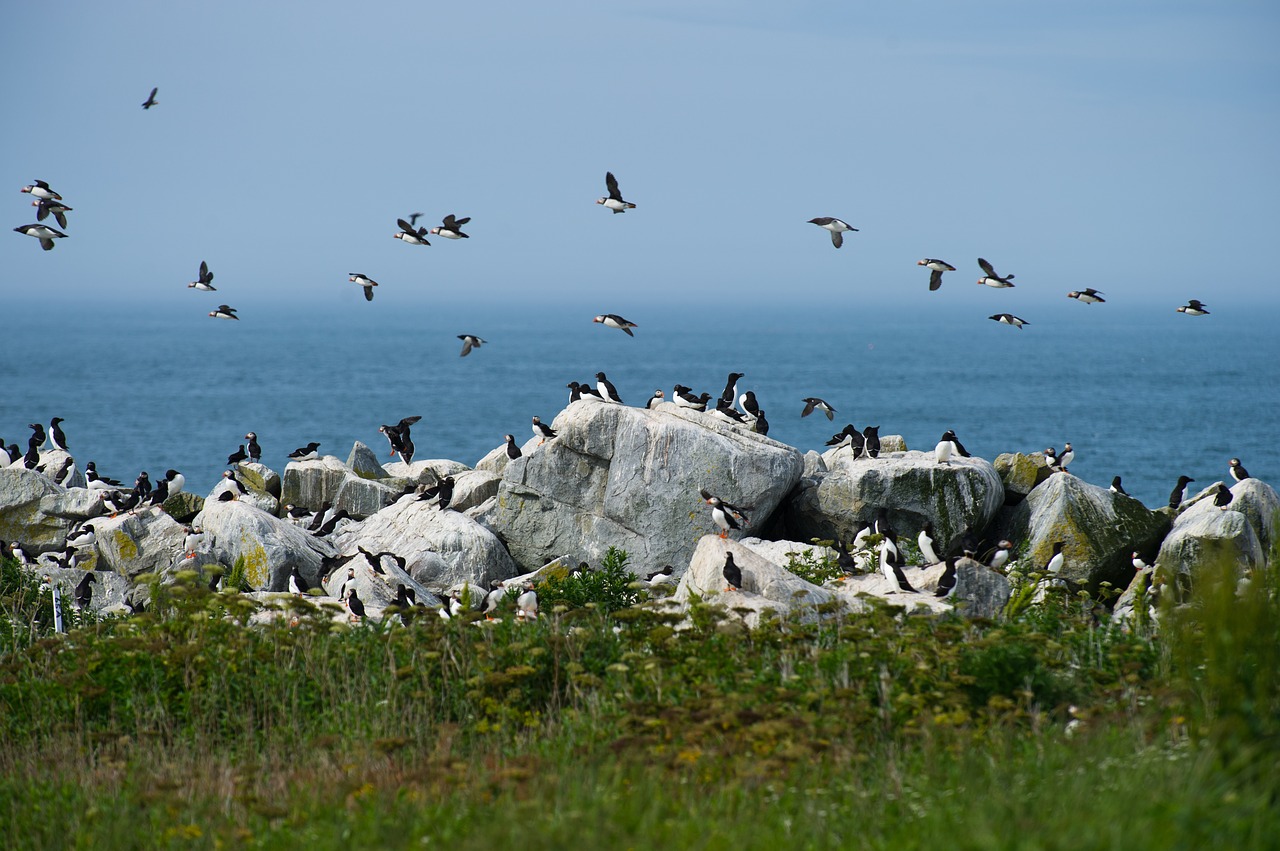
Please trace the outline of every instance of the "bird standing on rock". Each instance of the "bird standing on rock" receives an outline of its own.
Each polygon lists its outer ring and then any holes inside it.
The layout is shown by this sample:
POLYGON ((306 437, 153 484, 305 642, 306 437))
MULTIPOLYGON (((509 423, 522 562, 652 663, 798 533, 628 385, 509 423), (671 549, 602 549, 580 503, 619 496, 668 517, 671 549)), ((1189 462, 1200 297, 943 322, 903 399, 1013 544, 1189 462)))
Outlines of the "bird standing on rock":
POLYGON ((542 445, 546 440, 555 438, 557 434, 551 427, 541 422, 539 416, 532 416, 532 431, 535 437, 539 438, 539 445, 542 445))
POLYGON ((726 552, 725 557, 725 561, 722 570, 722 575, 727 584, 726 591, 741 591, 742 583, 743 578, 741 569, 734 561, 732 552, 726 552))
POLYGON ((601 397, 604 401, 618 404, 623 404, 615 387, 607 378, 604 372, 596 372, 597 385, 597 389, 601 397))
POLYGON ((1243 481, 1250 478, 1248 471, 1243 467, 1240 458, 1231 458, 1229 461, 1229 467, 1230 473, 1236 482, 1243 481))
POLYGON ((1182 474, 1179 478, 1176 485, 1170 495, 1169 504, 1170 508, 1177 509, 1185 498, 1187 485, 1195 480, 1182 474))

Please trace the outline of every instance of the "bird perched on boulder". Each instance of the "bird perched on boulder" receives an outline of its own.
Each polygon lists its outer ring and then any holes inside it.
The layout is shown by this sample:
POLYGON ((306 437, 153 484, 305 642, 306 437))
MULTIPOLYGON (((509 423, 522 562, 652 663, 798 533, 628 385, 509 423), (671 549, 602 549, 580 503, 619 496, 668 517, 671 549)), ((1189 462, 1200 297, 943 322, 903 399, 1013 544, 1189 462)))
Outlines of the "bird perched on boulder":
POLYGON ((931 521, 926 521, 917 538, 917 543, 926 565, 931 564, 935 564, 941 561, 934 550, 934 545, 935 541, 933 537, 934 531, 933 525, 931 521))
POLYGON ((321 444, 318 442, 311 442, 305 446, 297 449, 288 454, 288 458, 292 461, 302 461, 313 460, 317 458, 317 449, 321 444))
POLYGON ((1067 441, 1064 445, 1062 454, 1058 458, 1057 466, 1060 472, 1068 472, 1068 465, 1073 461, 1075 454, 1071 443, 1067 441))
POLYGON ((673 567, 670 565, 665 565, 662 569, 646 574, 646 580, 650 586, 656 586, 670 583, 673 579, 673 567))
POLYGON ((240 444, 237 450, 228 456, 227 461, 227 466, 232 466, 237 465, 241 462, 247 460, 249 456, 246 451, 244 444, 240 444))
POLYGON ((1053 551, 1051 557, 1046 563, 1044 569, 1044 573, 1051 578, 1058 578, 1065 563, 1065 557, 1062 551, 1065 542, 1058 541, 1053 544, 1053 551))
POLYGON ((437 504, 439 510, 443 511, 448 508, 451 502, 456 482, 452 476, 446 476, 436 484, 423 490, 419 497, 420 501, 437 504))
POLYGON ((245 439, 248 441, 246 445, 248 460, 254 463, 260 463, 262 452, 260 444, 258 443, 256 433, 251 431, 245 435, 245 439))
POLYGON ((346 591, 346 599, 347 607, 350 613, 352 622, 358 622, 365 617, 366 611, 363 602, 359 598, 356 587, 349 587, 346 591))
POLYGON ((516 600, 516 616, 518 620, 533 620, 538 618, 538 599, 534 583, 530 581, 524 584, 523 590, 516 600))
POLYGON ((88 571, 76 587, 74 596, 77 606, 82 609, 86 608, 92 603, 92 585, 97 582, 95 575, 92 571, 88 571))
POLYGON ((509 434, 504 436, 506 455, 510 461, 519 458, 522 454, 521 450, 517 444, 513 435, 509 434))
POLYGON ((1214 503, 1220 510, 1226 511, 1233 499, 1232 491, 1223 483, 1219 482, 1216 487, 1214 494, 1214 503))
POLYGON ((1248 472, 1243 466, 1239 458, 1231 458, 1229 461, 1229 467, 1230 473, 1234 480, 1238 482, 1251 478, 1248 472))
POLYGON ((665 401, 665 393, 660 389, 655 389, 653 396, 648 401, 646 404, 646 410, 655 410, 659 404, 665 401))
POLYGON ((555 438, 557 434, 551 427, 541 422, 540 418, 536 415, 532 417, 532 431, 535 437, 539 438, 539 445, 542 445, 546 440, 555 438))
POLYGON ((1186 488, 1188 484, 1194 482, 1194 479, 1184 475, 1179 477, 1176 485, 1170 495, 1169 504, 1170 508, 1176 509, 1180 506, 1186 495, 1186 488))
POLYGON ((1114 477, 1110 487, 1111 491, 1119 495, 1129 496, 1129 495, 1122 485, 1121 476, 1118 475, 1114 477))
POLYGON ((296 564, 291 569, 288 584, 288 589, 291 594, 298 595, 306 595, 310 590, 310 585, 301 574, 296 564))
POLYGON ((877 458, 881 449, 881 441, 878 432, 879 426, 866 426, 862 432, 863 438, 863 450, 866 455, 871 458, 877 458))
POLYGON ((725 557, 725 561, 722 570, 722 575, 727 584, 726 591, 740 591, 742 586, 743 577, 741 569, 734 561, 732 552, 726 552, 725 557))
POLYGON ((622 404, 622 401, 615 387, 607 378, 604 372, 597 372, 596 375, 598 392, 603 400, 611 403, 622 404))

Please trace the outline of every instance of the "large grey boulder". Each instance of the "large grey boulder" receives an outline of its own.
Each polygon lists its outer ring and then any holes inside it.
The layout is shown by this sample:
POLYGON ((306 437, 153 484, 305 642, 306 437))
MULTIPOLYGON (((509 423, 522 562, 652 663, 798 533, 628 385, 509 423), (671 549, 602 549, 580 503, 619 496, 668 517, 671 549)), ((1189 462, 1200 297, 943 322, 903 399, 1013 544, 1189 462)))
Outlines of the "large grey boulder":
POLYGON ((64 450, 56 449, 46 449, 41 451, 38 468, 52 479, 62 468, 65 462, 72 461, 71 468, 59 484, 66 489, 87 487, 87 480, 70 454, 64 450))
POLYGON ((122 576, 135 577, 145 573, 164 573, 180 557, 185 535, 183 528, 171 516, 157 508, 147 508, 112 517, 98 517, 93 522, 97 562, 90 562, 100 569, 105 567, 122 576))
POLYGON ((749 546, 713 535, 704 535, 698 542, 688 566, 664 608, 685 607, 695 598, 724 605, 729 613, 743 620, 748 627, 755 628, 770 611, 783 619, 800 609, 809 608, 802 616, 813 619, 818 616, 814 606, 831 601, 836 596, 833 592, 803 580, 749 546), (743 580, 739 591, 728 590, 723 571, 727 553, 732 553, 735 564, 741 569, 743 580))
POLYGON ((732 503, 752 507, 752 526, 760 527, 799 478, 803 464, 798 450, 752 432, 722 423, 716 417, 663 403, 654 411, 585 400, 570 404, 553 421, 559 436, 506 466, 496 508, 485 517, 508 545, 516 561, 530 570, 564 554, 575 560, 598 561, 612 545, 628 552, 637 570, 653 565, 688 563, 700 536, 713 529, 710 512, 698 495, 702 488, 732 503))
MULTIPOLYGON (((123 576, 112 573, 98 571, 92 573, 94 579, 89 583, 90 599, 87 608, 90 612, 118 611, 124 607, 125 597, 131 587, 130 581, 123 576)), ((55 567, 42 570, 40 575, 48 577, 68 600, 64 600, 64 618, 68 613, 65 603, 69 603, 72 610, 79 608, 75 602, 76 588, 90 572, 79 568, 62 568, 55 567)))
POLYGON ((1060 578, 1095 592, 1102 581, 1107 581, 1118 587, 1126 586, 1132 575, 1131 553, 1135 550, 1146 552, 1153 550, 1168 528, 1166 516, 1149 510, 1137 500, 1088 483, 1068 473, 1055 473, 1034 489, 1016 507, 1000 535, 1014 542, 1028 541, 1026 563, 1038 567, 1048 563, 1056 541, 1063 541, 1064 565, 1060 578))
POLYGON ((260 463, 247 461, 238 463, 236 472, 239 479, 247 488, 270 495, 278 500, 282 491, 281 477, 277 472, 260 463))
POLYGON ((398 461, 384 465, 384 469, 391 476, 410 480, 416 484, 434 485, 446 476, 452 475, 456 477, 461 473, 471 469, 461 462, 445 459, 420 459, 408 464, 398 461))
POLYGON ((1266 554, 1246 514, 1235 510, 1219 508, 1206 498, 1181 513, 1161 545, 1155 564, 1156 575, 1170 585, 1175 585, 1181 593, 1190 587, 1199 568, 1211 565, 1230 564, 1245 572, 1265 565, 1266 554))
POLYGON ((497 496, 502 478, 501 475, 477 469, 463 472, 455 476, 455 483, 451 506, 454 510, 465 512, 484 503, 488 500, 497 496))
POLYGON ((936 550, 945 551, 968 530, 979 532, 989 524, 1004 502, 1004 488, 993 466, 983 458, 953 458, 950 464, 937 464, 933 452, 909 451, 855 459, 847 448, 823 456, 828 470, 805 476, 785 502, 785 530, 788 537, 801 540, 817 539, 851 541, 860 529, 872 521, 880 508, 887 509, 889 522, 900 535, 915 536, 927 521, 934 523, 936 550))
POLYGON ((366 479, 380 479, 387 478, 389 474, 379 463, 375 454, 372 450, 360 441, 356 441, 347 460, 346 466, 359 477, 366 479))
POLYGON ((1047 479, 1053 473, 1048 467, 1043 454, 1028 455, 1021 453, 1003 453, 996 458, 993 464, 1004 485, 1007 505, 1017 505, 1037 486, 1047 479))
MULTIPOLYGON (((354 556, 338 569, 334 570, 326 582, 318 587, 329 597, 340 602, 345 600, 345 591, 354 586, 358 597, 367 609, 371 607, 380 610, 392 604, 397 597, 397 586, 402 584, 416 595, 418 602, 431 607, 438 607, 438 601, 428 588, 413 578, 407 570, 400 568, 391 557, 380 557, 375 569, 373 561, 356 551, 354 556)), ((380 554, 381 550, 369 550, 376 556, 380 554)))
MULTIPOLYGON (((489 452, 476 463, 475 469, 489 472, 501 475, 510 461, 505 442, 489 452)), ((530 454, 538 447, 539 439, 535 437, 531 437, 520 447, 522 455, 530 454)))
POLYGON ((26 469, 20 465, 0 469, 0 540, 20 542, 30 556, 63 548, 67 533, 75 523, 101 514, 104 508, 95 494, 83 488, 64 489, 42 473, 26 469))
POLYGON ((326 502, 334 509, 344 509, 353 517, 364 518, 377 512, 397 499, 409 482, 403 477, 361 477, 334 456, 325 456, 316 460, 289 463, 286 467, 283 480, 281 502, 316 511, 326 502))
POLYGON ((360 546, 371 552, 390 551, 405 559, 407 572, 423 585, 443 588, 464 580, 486 588, 492 579, 506 579, 520 572, 499 539, 485 527, 463 514, 450 510, 443 511, 420 500, 405 498, 371 516, 362 523, 334 535, 335 546, 343 553, 355 553, 360 546))
POLYGON ((264 511, 274 514, 279 513, 279 502, 277 498, 266 492, 245 486, 245 492, 241 493, 230 480, 224 477, 218 481, 205 499, 206 504, 217 502, 224 492, 231 492, 235 499, 248 503, 264 511))
MULTIPOLYGON (((997 618, 1004 609, 1011 595, 1011 585, 1005 576, 973 559, 963 557, 956 560, 956 585, 954 590, 946 599, 946 603, 953 605, 965 617, 992 619, 997 618)), ((923 594, 934 595, 946 570, 946 563, 939 563, 914 570, 906 569, 905 574, 912 585, 923 594)))
POLYGON ((1270 486, 1258 479, 1251 478, 1235 483, 1231 488, 1233 498, 1229 507, 1244 514, 1258 538, 1264 554, 1269 559, 1280 541, 1280 495, 1270 486))
POLYGON ((371 516, 397 500, 411 483, 404 479, 394 478, 370 479, 351 473, 344 478, 333 500, 332 508, 335 510, 344 509, 353 517, 361 519, 371 516))
POLYGON ((167 498, 162 505, 164 510, 180 523, 188 523, 204 508, 204 498, 184 490, 167 498))
POLYGON ((335 555, 335 548, 325 539, 315 537, 297 526, 243 501, 218 502, 210 500, 197 520, 205 535, 203 550, 210 553, 230 571, 238 559, 244 558, 246 580, 256 590, 286 590, 291 569, 296 565, 308 583, 315 585, 320 578, 322 558, 335 555))

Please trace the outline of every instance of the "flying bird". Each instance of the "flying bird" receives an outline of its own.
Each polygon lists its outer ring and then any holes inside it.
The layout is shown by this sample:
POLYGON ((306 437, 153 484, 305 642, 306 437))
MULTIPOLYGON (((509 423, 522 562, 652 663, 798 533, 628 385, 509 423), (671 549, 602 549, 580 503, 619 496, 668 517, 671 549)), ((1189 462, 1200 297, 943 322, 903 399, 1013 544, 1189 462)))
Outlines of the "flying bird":
POLYGON ((1012 282, 1015 275, 1011 274, 1002 277, 997 274, 993 266, 986 260, 982 258, 978 258, 978 263, 984 272, 984 276, 977 280, 977 284, 984 285, 995 288, 1011 288, 1015 286, 1012 282))
POLYGON ((400 228, 400 232, 393 234, 394 238, 400 239, 408 244, 430 246, 429 241, 425 238, 428 232, 425 227, 420 227, 415 230, 414 226, 402 219, 397 219, 397 224, 400 228))
POLYGON ((1200 316, 1209 314, 1207 307, 1197 299, 1190 299, 1186 305, 1177 308, 1175 312, 1180 312, 1190 316, 1200 316))
POLYGON ((32 206, 37 207, 37 221, 43 221, 50 213, 54 216, 60 227, 64 228, 68 227, 65 213, 74 209, 56 200, 50 199, 38 199, 32 201, 32 206))
POLYGON ((942 276, 944 272, 955 271, 955 267, 944 261, 932 258, 927 258, 917 261, 917 265, 924 266, 931 270, 929 285, 929 290, 934 291, 938 290, 942 283, 942 276))
POLYGON ((636 205, 626 201, 621 196, 616 178, 611 172, 606 172, 606 184, 608 195, 597 200, 597 204, 603 205, 615 214, 623 213, 628 209, 634 209, 636 205))
POLYGON ((990 315, 989 319, 1005 324, 1016 327, 1020 330, 1025 325, 1031 324, 1023 319, 1012 314, 1006 313, 990 315))
POLYGON ((831 217, 816 217, 807 221, 829 231, 832 243, 838 250, 843 244, 843 232, 857 232, 858 229, 852 227, 845 222, 837 218, 831 217))
POLYGON ((349 273, 349 281, 355 283, 363 288, 366 301, 372 301, 374 296, 373 288, 380 284, 362 273, 349 273))
POLYGON ((148 110, 159 103, 155 96, 158 94, 158 87, 153 87, 146 101, 141 104, 141 105, 144 110, 148 110))
POLYGON ((453 240, 469 238, 469 235, 461 231, 461 226, 466 224, 471 220, 470 216, 459 219, 455 218, 454 214, 449 214, 444 217, 442 225, 430 229, 429 233, 453 240))
POLYGON ((391 449, 390 456, 394 457, 398 454, 404 463, 411 463, 414 452, 414 447, 410 435, 410 427, 421 420, 421 416, 413 416, 404 418, 394 425, 382 424, 378 430, 388 438, 391 449))
POLYGON ((620 329, 630 336, 635 337, 631 329, 638 326, 634 323, 614 314, 597 315, 593 320, 594 323, 599 323, 611 328, 620 329))
POLYGON ((236 315, 236 310, 225 304, 219 306, 216 311, 213 311, 208 314, 211 317, 232 320, 238 320, 241 318, 236 315))
POLYGON ((1105 299, 1101 297, 1104 294, 1094 288, 1086 288, 1081 291, 1070 291, 1067 296, 1087 304, 1098 303, 1105 303, 1105 299))
POLYGON ((38 239, 43 250, 48 251, 53 249, 55 239, 68 237, 68 235, 54 228, 43 224, 35 223, 17 227, 12 230, 29 236, 38 239))
POLYGON ((487 342, 478 336, 466 334, 461 334, 456 337, 464 342, 461 351, 460 356, 465 357, 471 352, 473 348, 478 348, 487 342))
POLYGON ((834 415, 837 411, 821 398, 813 397, 809 397, 801 400, 805 402, 805 407, 801 413, 801 417, 807 417, 816 409, 825 413, 829 420, 833 420, 834 415))
POLYGON ((32 184, 21 188, 19 192, 31 194, 34 198, 44 200, 54 200, 58 201, 62 200, 62 196, 51 189, 47 182, 40 180, 34 180, 32 184))
POLYGON ((187 284, 188 288, 195 288, 202 291, 216 291, 216 288, 211 285, 215 275, 210 272, 206 261, 202 260, 200 265, 198 279, 187 284))

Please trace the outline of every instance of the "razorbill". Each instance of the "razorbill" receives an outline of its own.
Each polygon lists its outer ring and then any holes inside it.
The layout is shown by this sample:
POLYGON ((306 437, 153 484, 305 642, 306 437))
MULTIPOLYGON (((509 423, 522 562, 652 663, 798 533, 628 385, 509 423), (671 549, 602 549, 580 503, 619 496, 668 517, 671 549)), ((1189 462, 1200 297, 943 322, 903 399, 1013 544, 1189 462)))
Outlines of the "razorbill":
POLYGON ((67 451, 67 445, 65 435, 60 427, 60 423, 66 420, 62 417, 53 417, 50 422, 49 438, 53 448, 58 450, 67 451))
POLYGON ((761 409, 754 419, 753 429, 759 434, 767 437, 769 429, 769 424, 765 416, 765 412, 761 409))
POLYGON ((60 226, 65 229, 68 225, 65 213, 74 210, 60 201, 49 199, 38 199, 31 202, 33 206, 37 207, 37 221, 43 221, 48 215, 52 214, 60 226))
POLYGON ((428 232, 425 227, 420 227, 415 230, 414 226, 403 219, 397 219, 397 224, 401 230, 392 236, 395 238, 400 239, 407 244, 429 246, 429 241, 425 238, 428 232))
POLYGON ((752 417, 757 418, 761 415, 762 409, 760 408, 754 391, 748 390, 739 397, 739 406, 744 413, 752 417))
POLYGON ((1020 329, 1024 326, 1030 323, 1021 318, 1009 313, 1002 313, 991 315, 989 319, 1005 324, 1014 326, 1020 329))
POLYGON ((236 313, 236 309, 224 304, 219 306, 216 310, 209 313, 209 317, 232 320, 240 320, 236 313))
POLYGON ((606 172, 606 186, 608 195, 597 200, 596 203, 604 206, 609 209, 615 214, 622 213, 629 209, 636 208, 635 204, 625 201, 621 196, 616 178, 611 172, 606 172))
POLYGON ((1231 458, 1229 461, 1229 469, 1231 474, 1235 481, 1239 482, 1250 478, 1248 471, 1243 467, 1240 458, 1231 458))
POLYGON ((1084 290, 1078 291, 1070 291, 1067 296, 1087 304, 1098 303, 1105 303, 1105 299, 1101 297, 1104 294, 1094 288, 1085 288, 1084 290))
POLYGON ((933 526, 930 521, 926 521, 923 528, 918 535, 917 543, 925 564, 935 564, 941 561, 934 550, 933 526))
POLYGON ((939 598, 947 598, 953 593, 957 585, 956 566, 956 557, 949 557, 946 561, 946 566, 944 572, 937 585, 935 596, 939 598))
POLYGON ((521 457, 522 453, 512 434, 508 434, 504 436, 506 454, 509 460, 514 460, 521 457))
POLYGON ((445 476, 434 485, 423 489, 417 500, 431 504, 435 504, 441 512, 447 509, 451 503, 456 482, 452 476, 445 476))
POLYGON ((1216 487, 1214 494, 1214 504, 1222 510, 1225 511, 1230 504, 1233 498, 1232 491, 1223 483, 1219 482, 1216 487))
POLYGON ((724 564, 722 568, 722 575, 727 584, 726 591, 741 591, 743 578, 741 569, 734 561, 732 552, 726 552, 724 564))
POLYGON ((367 301, 372 301, 374 296, 373 288, 380 284, 362 273, 349 273, 349 282, 352 282, 363 288, 364 296, 367 301))
POLYGON ((1178 478, 1177 483, 1170 495, 1168 506, 1175 509, 1179 507, 1186 495, 1186 488, 1188 484, 1196 481, 1188 476, 1183 475, 1178 478))
POLYGON ((30 236, 39 240, 42 248, 46 251, 52 250, 54 246, 54 239, 67 237, 68 235, 56 229, 40 223, 23 225, 12 230, 30 236))
POLYGON ((461 334, 456 337, 463 342, 460 357, 465 357, 471 352, 473 348, 480 348, 486 341, 475 335, 465 334, 461 334))
POLYGON ((720 398, 729 401, 732 405, 738 397, 737 388, 737 384, 740 378, 745 377, 742 373, 731 372, 728 377, 725 388, 720 398))
POLYGON ((658 571, 651 572, 646 575, 646 580, 650 586, 655 586, 667 584, 673 580, 673 567, 670 565, 666 565, 658 571))
POLYGON ((837 411, 821 398, 813 397, 808 397, 801 400, 806 403, 801 415, 802 418, 810 415, 816 409, 825 413, 829 420, 833 420, 834 415, 837 411))
POLYGON ((287 456, 291 461, 301 461, 314 460, 317 456, 317 450, 320 445, 320 442, 309 442, 306 446, 296 449, 287 456))
POLYGON ((954 450, 954 447, 946 432, 935 446, 935 461, 939 464, 949 464, 951 456, 954 450))
POLYGON ((432 235, 436 235, 452 240, 469 238, 469 235, 461 231, 461 226, 466 224, 471 220, 470 216, 457 219, 454 214, 448 214, 444 218, 441 226, 431 228, 429 232, 432 235))
POLYGON ((924 266, 931 270, 929 285, 929 290, 934 291, 938 290, 942 283, 942 276, 944 272, 955 271, 955 267, 941 260, 932 258, 927 258, 917 261, 917 265, 924 266))
POLYGON ((541 422, 540 418, 536 415, 532 417, 532 431, 535 437, 539 438, 539 445, 542 445, 546 440, 555 438, 557 434, 551 427, 541 422))
POLYGON ((295 595, 305 595, 310 590, 310 586, 302 576, 298 567, 295 564, 291 569, 288 585, 288 592, 295 595))
POLYGON ((852 227, 845 222, 837 218, 831 217, 817 217, 809 220, 808 223, 814 224, 829 231, 832 243, 838 250, 843 244, 843 232, 857 232, 858 229, 852 227))
POLYGON ((638 326, 634 323, 629 321, 618 315, 612 314, 605 314, 594 317, 593 322, 602 324, 608 327, 618 329, 623 331, 630 336, 635 337, 631 329, 638 326))
POLYGON ((866 455, 871 458, 877 458, 881 447, 881 442, 878 433, 879 426, 866 426, 862 432, 863 440, 863 450, 866 455))
POLYGON ((978 263, 984 272, 984 276, 977 280, 977 284, 984 285, 995 288, 1010 288, 1015 287, 1011 280, 1016 276, 1012 274, 1003 277, 998 275, 995 271, 993 266, 986 260, 982 258, 978 258, 978 263))
POLYGON ((74 594, 75 601, 78 607, 82 609, 88 607, 92 601, 92 585, 97 582, 95 575, 92 571, 87 571, 85 575, 76 586, 74 594))
POLYGON ((159 103, 155 96, 158 94, 158 87, 153 87, 148 97, 141 105, 144 110, 148 110, 159 103))
POLYGON ((1045 565, 1044 572, 1047 576, 1055 577, 1059 576, 1066 560, 1062 551, 1064 546, 1064 541, 1058 541, 1053 544, 1053 552, 1050 558, 1045 565))
POLYGON ((95 527, 91 523, 87 523, 75 531, 66 536, 66 545, 73 548, 84 548, 93 545, 96 540, 95 527))
POLYGON ((1110 490, 1114 493, 1121 495, 1130 496, 1124 488, 1121 481, 1121 476, 1118 475, 1113 477, 1113 480, 1110 486, 1110 490))
POLYGON ((735 424, 746 424, 746 417, 732 406, 732 402, 723 398, 718 400, 712 414, 727 422, 735 424))
POLYGON ((607 402, 622 404, 622 400, 617 392, 615 387, 607 378, 604 372, 596 372, 597 385, 597 389, 601 397, 607 402))
POLYGON ((1208 315, 1209 312, 1204 304, 1196 299, 1190 299, 1186 305, 1178 307, 1175 311, 1184 313, 1190 316, 1197 316, 1208 315))
POLYGON ((196 280, 187 284, 187 288, 193 288, 203 291, 216 291, 216 289, 212 284, 215 275, 208 268, 207 262, 202 260, 199 269, 199 273, 196 280))
POLYGON ((953 454, 962 457, 971 457, 970 454, 958 439, 953 429, 949 429, 943 435, 944 439, 949 440, 952 445, 953 454))
POLYGON ((248 459, 248 455, 245 449, 244 444, 240 444, 235 452, 228 456, 227 461, 227 465, 235 465, 248 459))

